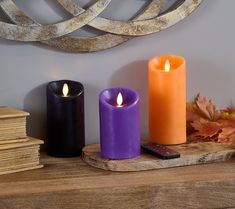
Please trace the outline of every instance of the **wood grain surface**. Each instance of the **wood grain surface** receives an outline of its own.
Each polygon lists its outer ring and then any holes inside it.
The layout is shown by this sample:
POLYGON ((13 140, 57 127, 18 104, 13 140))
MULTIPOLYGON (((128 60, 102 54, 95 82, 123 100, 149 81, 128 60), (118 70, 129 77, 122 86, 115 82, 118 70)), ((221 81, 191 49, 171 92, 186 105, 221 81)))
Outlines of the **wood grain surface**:
POLYGON ((0 107, 0 119, 7 119, 11 118, 10 119, 14 118, 25 117, 29 116, 29 113, 24 111, 9 107, 0 107))
POLYGON ((168 146, 177 151, 181 154, 180 158, 168 160, 163 160, 156 157, 145 152, 142 152, 141 155, 135 158, 122 160, 113 160, 105 159, 100 157, 100 148, 98 144, 89 145, 83 148, 83 158, 85 162, 92 166, 106 170, 117 171, 137 171, 146 170, 167 168, 172 167, 185 166, 199 164, 210 163, 224 161, 231 159, 235 154, 235 147, 231 145, 225 145, 220 143, 210 142, 204 142, 200 143, 186 144, 174 146, 168 146))
POLYGON ((116 172, 106 171, 89 166, 79 158, 54 158, 44 155, 42 161, 45 167, 41 169, 2 176, 0 176, 0 209, 37 209, 41 208, 46 209, 88 209, 104 209, 108 208, 117 209, 135 209, 139 208, 143 209, 168 208, 180 209, 185 208, 189 209, 194 208, 201 208, 205 209, 214 208, 231 208, 235 207, 235 161, 184 167, 173 168, 138 172, 116 172))

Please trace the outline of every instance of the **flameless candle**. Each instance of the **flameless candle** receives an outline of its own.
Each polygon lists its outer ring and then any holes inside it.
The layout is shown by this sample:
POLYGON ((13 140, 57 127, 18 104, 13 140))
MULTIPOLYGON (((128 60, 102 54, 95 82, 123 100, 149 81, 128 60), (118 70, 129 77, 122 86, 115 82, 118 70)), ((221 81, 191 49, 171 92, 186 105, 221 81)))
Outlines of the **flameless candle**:
POLYGON ((48 154, 53 156, 62 157, 69 157, 76 156, 80 155, 85 142, 84 125, 84 89, 82 84, 78 82, 67 80, 61 80, 59 81, 54 81, 49 83, 47 87, 47 132, 48 154))
POLYGON ((161 56, 153 58, 149 62, 149 137, 150 141, 160 144, 164 144, 168 145, 186 143, 186 76, 185 61, 183 57, 177 56, 161 56))
POLYGON ((111 88, 105 90, 100 93, 99 100, 100 126, 100 135, 101 153, 101 157, 111 159, 123 159, 135 157, 140 154, 140 130, 139 107, 139 97, 137 93, 133 90, 125 88, 111 88))

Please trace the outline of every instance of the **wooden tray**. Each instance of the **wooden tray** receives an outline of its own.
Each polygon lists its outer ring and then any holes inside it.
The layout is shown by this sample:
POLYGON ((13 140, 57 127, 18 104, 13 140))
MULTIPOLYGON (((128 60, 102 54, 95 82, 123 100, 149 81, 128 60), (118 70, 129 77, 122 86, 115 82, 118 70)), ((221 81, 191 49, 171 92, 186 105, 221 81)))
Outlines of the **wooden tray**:
POLYGON ((212 142, 204 142, 200 143, 185 144, 181 145, 171 146, 169 147, 181 153, 181 157, 180 158, 168 160, 163 160, 144 152, 141 153, 141 155, 135 158, 122 160, 112 160, 104 159, 100 157, 100 148, 99 144, 95 144, 89 145, 83 148, 83 160, 90 165, 94 167, 106 170, 115 171, 139 171, 157 169, 168 168, 173 167, 194 165, 208 163, 219 162, 228 160, 235 156, 235 147, 231 145, 226 145, 218 143, 212 142))

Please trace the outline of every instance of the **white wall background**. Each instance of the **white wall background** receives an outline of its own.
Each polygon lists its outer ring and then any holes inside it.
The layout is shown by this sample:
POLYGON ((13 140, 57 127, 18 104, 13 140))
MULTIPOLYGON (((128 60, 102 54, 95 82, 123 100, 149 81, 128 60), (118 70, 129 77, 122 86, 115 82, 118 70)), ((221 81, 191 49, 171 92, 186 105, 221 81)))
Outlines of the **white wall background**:
MULTIPOLYGON (((235 97, 235 31, 234 27, 235 15, 234 11, 235 5, 235 0, 205 0, 198 10, 177 25, 159 33, 143 37, 136 38, 120 46, 104 51, 86 54, 74 54, 53 50, 36 44, 12 42, 0 39, 0 104, 20 108, 30 112, 31 116, 28 121, 28 131, 29 135, 41 138, 45 138, 46 124, 46 84, 50 81, 60 79, 68 79, 77 80, 83 83, 85 87, 86 129, 86 144, 98 142, 99 138, 98 107, 98 94, 102 89, 113 86, 126 86, 136 89, 141 97, 141 108, 142 134, 144 138, 147 134, 147 60, 155 55, 168 54, 174 54, 183 55, 187 61, 187 95, 189 101, 199 92, 212 99, 220 108, 229 105, 235 97)), ((63 19, 66 15, 59 16, 61 10, 53 0, 15 0, 17 4, 35 19, 43 23, 49 23, 63 19)), ((132 16, 137 9, 147 2, 143 0, 130 0, 122 1, 114 0, 110 8, 102 15, 121 19, 132 16)), ((80 2, 87 4, 86 0, 80 2)))

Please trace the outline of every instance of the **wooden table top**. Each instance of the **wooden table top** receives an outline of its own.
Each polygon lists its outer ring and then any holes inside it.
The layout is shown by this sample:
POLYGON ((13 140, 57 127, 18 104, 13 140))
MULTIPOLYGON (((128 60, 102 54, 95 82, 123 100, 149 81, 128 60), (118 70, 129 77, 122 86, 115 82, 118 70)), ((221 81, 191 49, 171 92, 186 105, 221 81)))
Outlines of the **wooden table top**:
POLYGON ((89 166, 82 161, 80 157, 74 158, 55 158, 42 155, 42 163, 46 166, 41 169, 18 173, 0 176, 0 208, 3 209, 22 209, 35 208, 52 209, 101 208, 99 209, 112 208, 150 208, 199 208, 230 208, 235 207, 235 159, 227 162, 165 169, 136 172, 114 172, 97 169, 89 166))

